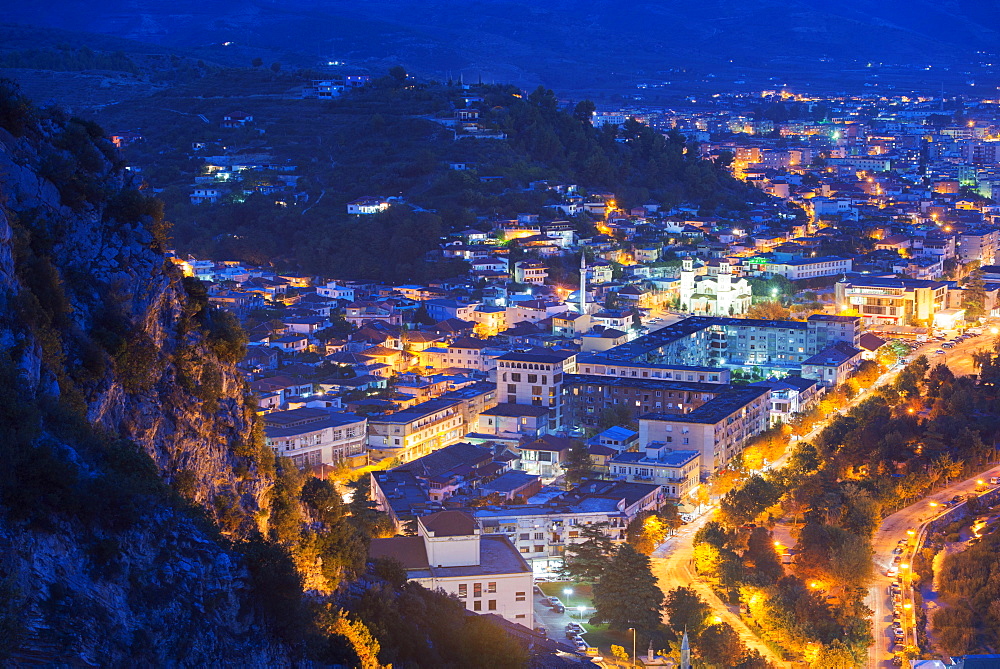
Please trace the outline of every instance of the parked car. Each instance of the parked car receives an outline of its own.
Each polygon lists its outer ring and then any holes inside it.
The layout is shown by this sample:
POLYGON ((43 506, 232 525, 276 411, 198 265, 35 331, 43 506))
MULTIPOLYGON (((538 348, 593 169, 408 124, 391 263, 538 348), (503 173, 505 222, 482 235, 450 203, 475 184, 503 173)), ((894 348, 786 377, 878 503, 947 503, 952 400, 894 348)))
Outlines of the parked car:
POLYGON ((550 607, 554 607, 558 605, 562 605, 561 600, 556 596, 551 596, 547 598, 547 602, 550 607))
POLYGON ((553 605, 552 607, 555 612, 560 614, 565 613, 565 606, 560 603, 560 604, 553 605))
POLYGON ((892 550, 892 554, 894 555, 898 555, 902 554, 904 549, 900 546, 898 546, 892 550))

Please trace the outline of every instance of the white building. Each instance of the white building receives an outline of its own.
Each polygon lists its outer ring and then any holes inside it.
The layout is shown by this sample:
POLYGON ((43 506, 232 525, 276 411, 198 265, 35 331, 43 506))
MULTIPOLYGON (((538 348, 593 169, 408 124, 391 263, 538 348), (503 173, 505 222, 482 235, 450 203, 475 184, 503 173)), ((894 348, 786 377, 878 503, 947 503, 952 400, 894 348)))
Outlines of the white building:
POLYGON ((320 408, 301 408, 288 411, 272 412, 264 416, 266 445, 274 450, 277 455, 290 458, 300 468, 319 465, 334 465, 366 455, 367 418, 347 413, 336 413, 320 408))
POLYGON ((484 534, 477 520, 465 512, 448 510, 417 518, 417 535, 372 540, 369 551, 370 558, 392 558, 402 563, 410 579, 432 590, 439 588, 459 598, 468 610, 478 613, 494 613, 510 621, 533 629, 533 570, 506 536, 499 534, 484 534))
POLYGON ((221 197, 221 191, 216 188, 197 188, 191 193, 190 198, 191 204, 215 203, 219 201, 221 197))
POLYGON ((317 286, 316 293, 321 296, 333 299, 339 299, 351 302, 355 302, 355 292, 353 288, 339 285, 334 280, 323 286, 317 286))
POLYGON ((370 215, 379 213, 389 208, 389 203, 382 198, 366 196, 358 199, 347 204, 347 213, 357 215, 370 215))
POLYGON ((751 286, 746 279, 732 276, 730 264, 723 263, 715 275, 700 274, 694 269, 693 259, 684 257, 680 276, 679 297, 681 310, 698 315, 719 316, 732 316, 744 313, 751 307, 752 295, 751 286))

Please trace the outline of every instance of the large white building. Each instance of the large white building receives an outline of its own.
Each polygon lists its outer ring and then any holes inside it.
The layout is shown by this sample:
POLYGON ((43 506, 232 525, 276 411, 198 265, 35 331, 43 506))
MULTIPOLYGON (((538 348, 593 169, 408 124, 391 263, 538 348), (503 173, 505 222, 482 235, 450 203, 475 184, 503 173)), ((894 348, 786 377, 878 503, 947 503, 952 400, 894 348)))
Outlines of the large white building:
POLYGON ((680 276, 679 297, 681 310, 698 315, 719 316, 729 316, 743 314, 750 308, 752 300, 751 286, 746 279, 732 276, 730 265, 723 263, 715 275, 701 274, 694 268, 693 259, 684 257, 680 276))
POLYGON ((320 408, 300 408, 287 411, 272 412, 264 416, 266 445, 274 450, 279 456, 288 457, 300 468, 321 465, 334 465, 366 455, 366 442, 367 422, 366 418, 347 413, 336 413, 320 408))
POLYGON ((484 534, 478 521, 464 511, 448 510, 417 518, 417 535, 372 540, 369 551, 370 558, 391 558, 399 561, 407 571, 408 578, 432 590, 439 588, 459 598, 468 610, 478 613, 492 613, 533 630, 533 574, 530 566, 507 537, 501 534, 484 534))

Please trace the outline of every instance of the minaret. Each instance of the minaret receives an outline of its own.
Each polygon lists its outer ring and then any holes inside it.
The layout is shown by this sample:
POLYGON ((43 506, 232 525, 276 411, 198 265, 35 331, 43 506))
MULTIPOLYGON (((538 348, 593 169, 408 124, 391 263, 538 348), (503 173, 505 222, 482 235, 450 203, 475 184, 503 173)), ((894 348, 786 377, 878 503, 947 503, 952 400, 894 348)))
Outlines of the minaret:
POLYGON ((587 269, 585 252, 581 252, 580 278, 579 301, 579 311, 580 315, 586 315, 586 271, 587 269))
POLYGON ((691 669, 690 656, 690 648, 688 636, 686 628, 685 629, 680 650, 681 657, 680 662, 680 669, 691 669))

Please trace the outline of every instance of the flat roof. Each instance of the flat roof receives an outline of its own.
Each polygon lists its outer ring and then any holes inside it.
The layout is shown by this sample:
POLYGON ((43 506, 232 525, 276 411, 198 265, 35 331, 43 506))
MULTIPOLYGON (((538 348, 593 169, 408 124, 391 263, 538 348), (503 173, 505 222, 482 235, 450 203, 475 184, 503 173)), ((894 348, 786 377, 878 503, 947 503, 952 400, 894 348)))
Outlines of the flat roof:
MULTIPOLYGON (((636 451, 628 451, 620 453, 611 458, 611 463, 622 464, 644 464, 674 467, 680 467, 700 457, 701 452, 692 450, 674 450, 670 448, 659 448, 659 457, 648 457, 646 450, 636 451)), ((646 448, 655 448, 666 445, 661 442, 651 442, 646 448)))
POLYGON ((564 379, 564 385, 576 384, 597 385, 605 385, 625 387, 635 387, 654 390, 677 390, 720 394, 732 388, 729 384, 710 383, 657 378, 647 378, 591 375, 579 374, 565 374, 564 379))
POLYGON ((714 424, 725 418, 761 396, 769 392, 770 388, 749 386, 731 390, 721 394, 688 413, 683 414, 653 413, 638 416, 642 420, 655 420, 669 422, 714 424))
POLYGON ((378 423, 403 424, 414 421, 447 408, 461 404, 461 400, 455 399, 436 398, 431 399, 399 412, 384 416, 380 416, 372 421, 378 423))

